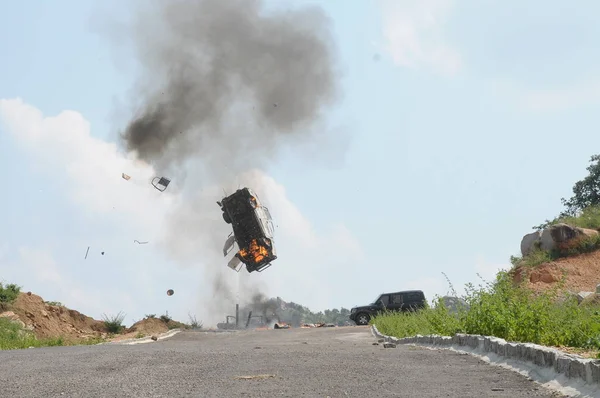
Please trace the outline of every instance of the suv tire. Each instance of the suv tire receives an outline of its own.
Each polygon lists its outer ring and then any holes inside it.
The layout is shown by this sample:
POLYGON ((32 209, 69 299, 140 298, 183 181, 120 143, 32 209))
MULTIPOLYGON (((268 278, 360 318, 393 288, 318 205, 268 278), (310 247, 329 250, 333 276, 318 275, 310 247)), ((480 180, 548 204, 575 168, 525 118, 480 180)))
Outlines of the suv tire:
POLYGON ((356 324, 359 325, 368 325, 371 317, 370 316, 369 314, 363 312, 356 315, 356 324))

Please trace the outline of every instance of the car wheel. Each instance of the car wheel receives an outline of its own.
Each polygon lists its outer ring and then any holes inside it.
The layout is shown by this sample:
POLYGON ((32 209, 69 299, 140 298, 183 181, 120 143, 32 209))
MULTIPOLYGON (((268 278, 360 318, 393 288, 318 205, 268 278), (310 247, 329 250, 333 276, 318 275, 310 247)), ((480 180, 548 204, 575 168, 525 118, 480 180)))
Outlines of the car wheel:
POLYGON ((229 213, 223 212, 223 215, 222 215, 225 222, 229 224, 231 223, 231 220, 228 214, 229 213))
POLYGON ((356 321, 357 325, 368 325, 370 320, 370 316, 366 313, 359 313, 356 317, 356 321))

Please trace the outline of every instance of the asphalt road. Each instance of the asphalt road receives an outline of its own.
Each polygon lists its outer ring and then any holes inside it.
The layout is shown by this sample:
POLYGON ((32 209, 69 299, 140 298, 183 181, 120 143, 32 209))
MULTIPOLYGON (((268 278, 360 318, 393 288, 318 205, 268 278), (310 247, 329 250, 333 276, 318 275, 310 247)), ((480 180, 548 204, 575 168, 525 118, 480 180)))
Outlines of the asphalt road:
POLYGON ((270 330, 227 333, 203 332, 182 332, 169 339, 139 345, 110 345, 42 348, 0 352, 0 396, 5 397, 284 397, 478 397, 558 397, 516 373, 489 365, 473 357, 442 350, 436 351, 408 346, 384 349, 382 345, 372 345, 375 340, 368 327, 341 327, 336 328, 270 330), (267 378, 241 379, 237 377, 267 375, 267 378))

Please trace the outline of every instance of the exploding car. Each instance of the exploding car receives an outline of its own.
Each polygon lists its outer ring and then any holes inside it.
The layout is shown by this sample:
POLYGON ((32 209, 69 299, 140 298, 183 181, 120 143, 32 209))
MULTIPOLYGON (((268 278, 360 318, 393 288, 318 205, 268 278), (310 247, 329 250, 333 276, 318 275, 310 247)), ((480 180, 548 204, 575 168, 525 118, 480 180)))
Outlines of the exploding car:
POLYGON ((267 268, 277 257, 273 237, 274 231, 272 219, 268 209, 262 205, 256 194, 250 188, 243 188, 217 202, 223 212, 222 216, 225 222, 232 225, 233 234, 228 237, 223 248, 223 255, 227 256, 236 243, 239 250, 229 262, 227 266, 238 272, 244 263, 249 273, 256 271, 260 272, 267 268))

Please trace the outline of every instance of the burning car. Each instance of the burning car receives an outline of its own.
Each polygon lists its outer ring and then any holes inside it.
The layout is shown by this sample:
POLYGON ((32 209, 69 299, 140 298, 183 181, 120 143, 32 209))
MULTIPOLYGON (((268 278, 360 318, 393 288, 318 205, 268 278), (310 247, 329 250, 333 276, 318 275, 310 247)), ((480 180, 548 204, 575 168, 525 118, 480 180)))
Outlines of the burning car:
POLYGON ((222 208, 224 222, 232 225, 233 233, 226 240, 223 250, 225 258, 236 243, 239 250, 229 262, 228 266, 238 272, 244 263, 249 273, 256 271, 260 272, 267 268, 277 257, 273 239, 274 231, 272 219, 268 209, 262 205, 256 194, 250 188, 242 188, 216 203, 222 208))

